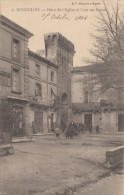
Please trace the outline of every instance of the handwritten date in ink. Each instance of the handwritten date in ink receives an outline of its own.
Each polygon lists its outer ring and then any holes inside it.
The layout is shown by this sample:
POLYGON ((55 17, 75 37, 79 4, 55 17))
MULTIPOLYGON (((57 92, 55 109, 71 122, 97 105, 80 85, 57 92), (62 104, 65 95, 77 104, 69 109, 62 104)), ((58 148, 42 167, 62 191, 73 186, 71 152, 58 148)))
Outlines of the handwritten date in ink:
MULTIPOLYGON (((73 20, 72 19, 72 18, 70 18, 68 14, 54 14, 52 13, 53 14, 49 13, 46 14, 45 12, 42 16, 42 21, 49 19, 54 20, 61 20, 66 21, 64 20, 69 21, 73 20)), ((78 15, 73 18, 76 22, 77 21, 80 21, 88 19, 87 18, 87 16, 83 16, 79 15, 78 17, 78 15)))

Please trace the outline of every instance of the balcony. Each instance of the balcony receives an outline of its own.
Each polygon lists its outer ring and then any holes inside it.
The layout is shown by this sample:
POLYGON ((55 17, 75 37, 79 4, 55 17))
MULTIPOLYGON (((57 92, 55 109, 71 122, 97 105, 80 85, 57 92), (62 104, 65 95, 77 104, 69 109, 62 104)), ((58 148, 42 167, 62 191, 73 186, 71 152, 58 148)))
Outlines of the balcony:
POLYGON ((76 111, 99 111, 100 109, 100 102, 91 102, 87 103, 73 103, 72 105, 72 109, 76 111))
POLYGON ((54 99, 39 97, 41 96, 36 96, 28 98, 30 99, 31 105, 36 104, 34 105, 39 105, 43 106, 52 107, 54 103, 54 99))
POLYGON ((105 100, 103 102, 103 100, 100 102, 96 102, 80 103, 72 103, 72 109, 77 112, 89 112, 87 111, 92 112, 99 112, 104 111, 119 110, 124 110, 124 100, 118 101, 119 102, 115 101, 105 100))
POLYGON ((119 109, 124 109, 124 99, 118 100, 114 100, 110 99, 112 100, 101 100, 100 104, 101 108, 106 109, 104 108, 108 109, 106 108, 112 109, 116 109, 114 110, 119 109))

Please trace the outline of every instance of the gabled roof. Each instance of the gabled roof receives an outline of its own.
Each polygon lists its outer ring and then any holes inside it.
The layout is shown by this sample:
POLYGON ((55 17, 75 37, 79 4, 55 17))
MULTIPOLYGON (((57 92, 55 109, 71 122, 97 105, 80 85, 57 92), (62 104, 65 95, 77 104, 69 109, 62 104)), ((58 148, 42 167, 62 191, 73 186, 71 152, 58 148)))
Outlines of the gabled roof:
POLYGON ((47 59, 30 50, 28 50, 29 57, 30 56, 31 56, 40 61, 45 63, 50 66, 56 69, 58 68, 58 66, 47 59))
POLYGON ((32 35, 33 37, 33 34, 24 28, 12 21, 6 17, 2 15, 0 15, 0 22, 4 25, 8 26, 10 28, 16 31, 20 34, 22 34, 28 37, 29 39, 32 35))

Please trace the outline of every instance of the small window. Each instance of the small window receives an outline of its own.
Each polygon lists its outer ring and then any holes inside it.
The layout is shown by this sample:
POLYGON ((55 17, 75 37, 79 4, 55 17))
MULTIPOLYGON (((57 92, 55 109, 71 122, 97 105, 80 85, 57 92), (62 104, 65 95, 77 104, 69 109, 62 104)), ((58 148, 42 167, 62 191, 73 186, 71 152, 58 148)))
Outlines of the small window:
POLYGON ((13 57, 15 60, 19 60, 20 56, 20 44, 19 40, 18 40, 14 38, 13 41, 13 57))
POLYGON ((41 85, 37 83, 36 82, 36 86, 35 95, 38 96, 42 96, 42 92, 41 85))
POLYGON ((51 81, 54 81, 54 73, 55 72, 51 71, 51 81))
POLYGON ((36 65, 36 75, 39 76, 40 76, 40 67, 37 63, 36 65))
POLYGON ((20 76, 19 73, 19 69, 13 68, 12 71, 12 91, 15 92, 19 92, 19 85, 20 81, 19 83, 20 76))
POLYGON ((84 102, 87 103, 89 102, 89 92, 88 91, 84 91, 84 102))
POLYGON ((54 97, 53 93, 53 89, 51 87, 51 93, 50 96, 52 100, 54 97))

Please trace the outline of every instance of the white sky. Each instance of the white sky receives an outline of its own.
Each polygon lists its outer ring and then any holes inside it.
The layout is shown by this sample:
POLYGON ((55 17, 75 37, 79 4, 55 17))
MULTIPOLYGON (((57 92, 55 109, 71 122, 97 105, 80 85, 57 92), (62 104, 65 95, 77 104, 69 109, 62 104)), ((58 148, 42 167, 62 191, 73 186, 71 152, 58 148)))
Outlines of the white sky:
MULTIPOLYGON (((0 12, 11 20, 15 22, 19 25, 25 28, 35 35, 29 40, 29 48, 35 52, 39 49, 44 49, 44 34, 52 32, 59 32, 73 43, 75 47, 74 66, 79 66, 84 65, 80 59, 89 57, 89 51, 88 51, 91 47, 92 43, 89 32, 92 32, 93 27, 92 24, 95 20, 95 16, 98 12, 95 8, 102 8, 102 0, 46 0, 10 0, 0 0, 0 12), (50 19, 54 14, 57 16, 67 14, 67 16, 70 20, 66 20, 50 19), (39 8, 41 11, 17 11, 17 8, 39 8), (78 11, 72 11, 68 12, 64 10, 60 11, 55 11, 58 9, 64 9, 66 8, 71 9, 75 9, 78 11), (78 15, 83 17, 87 16, 87 18, 85 21, 84 19, 77 21, 75 19, 78 15), (41 16, 44 14, 50 14, 49 18, 43 21, 41 16), (48 8, 53 9, 57 9, 53 11, 47 11, 48 8), (97 2, 97 6, 92 4, 97 2), (84 5, 85 3, 90 5, 84 5), (94 11, 90 10, 94 8, 94 11), (74 3, 74 5, 71 4, 74 3)), ((113 0, 114 3, 117 0, 113 0)), ((124 0, 119 0, 122 1, 124 0)))

